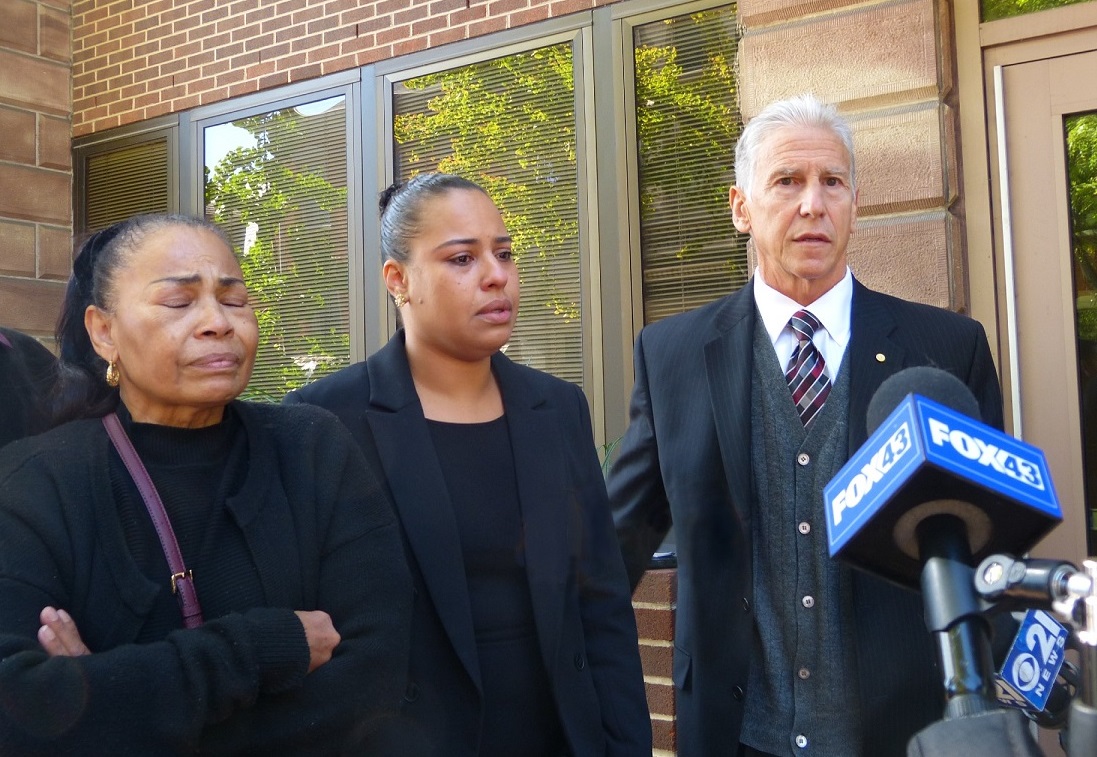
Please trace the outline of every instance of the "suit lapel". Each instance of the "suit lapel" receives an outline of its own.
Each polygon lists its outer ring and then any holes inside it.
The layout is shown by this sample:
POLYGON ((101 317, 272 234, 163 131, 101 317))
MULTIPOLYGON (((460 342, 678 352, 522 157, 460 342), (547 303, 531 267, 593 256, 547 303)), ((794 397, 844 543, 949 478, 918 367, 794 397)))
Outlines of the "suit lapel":
POLYGON ((753 363, 753 335, 755 316, 752 282, 730 296, 712 321, 717 334, 704 345, 705 357, 709 389, 724 468, 734 504, 743 520, 749 520, 752 492, 752 484, 750 450, 751 444, 751 379, 753 363))
POLYGON ((851 455, 867 438, 866 421, 868 405, 877 389, 883 381, 904 367, 906 356, 906 349, 892 337, 898 326, 884 299, 855 280, 851 313, 851 339, 844 362, 845 368, 851 371, 848 444, 851 455))
POLYGON ((564 587, 571 551, 568 545, 568 526, 570 509, 579 507, 570 488, 570 479, 566 464, 568 455, 558 430, 560 426, 555 409, 548 407, 544 397, 531 386, 508 359, 497 354, 491 362, 503 396, 514 459, 520 509, 523 525, 527 576, 542 655, 547 669, 551 671, 560 633, 559 625, 564 616, 564 587))
POLYGON ((366 421, 371 429, 400 520, 434 606, 456 652, 476 686, 480 687, 479 666, 465 572, 455 517, 431 435, 415 391, 402 340, 399 335, 368 360, 370 395, 366 421))

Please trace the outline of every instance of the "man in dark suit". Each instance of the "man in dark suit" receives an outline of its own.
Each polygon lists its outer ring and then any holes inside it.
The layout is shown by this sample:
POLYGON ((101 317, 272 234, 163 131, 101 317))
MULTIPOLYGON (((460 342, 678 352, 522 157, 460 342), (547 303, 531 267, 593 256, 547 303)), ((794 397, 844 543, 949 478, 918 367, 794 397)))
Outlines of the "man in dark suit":
POLYGON ((779 755, 888 755, 905 753, 906 742, 917 730, 942 715, 943 697, 930 635, 924 627, 920 597, 828 558, 822 500, 822 488, 866 439, 866 409, 877 387, 895 371, 925 364, 949 371, 965 382, 979 402, 984 422, 1002 427, 1001 396, 986 336, 980 324, 961 315, 873 292, 851 277, 845 252, 856 222, 857 196, 851 129, 835 109, 808 95, 769 105, 745 127, 736 150, 736 184, 729 193, 735 228, 751 235, 758 270, 743 289, 696 310, 647 326, 637 339, 630 425, 610 473, 609 490, 619 536, 633 587, 673 522, 679 564, 673 678, 676 689, 678 749, 680 757, 779 755))
POLYGON ((12 329, 0 328, 0 448, 11 441, 47 430, 49 418, 48 397, 55 379, 55 367, 56 359, 49 349, 32 337, 12 329))

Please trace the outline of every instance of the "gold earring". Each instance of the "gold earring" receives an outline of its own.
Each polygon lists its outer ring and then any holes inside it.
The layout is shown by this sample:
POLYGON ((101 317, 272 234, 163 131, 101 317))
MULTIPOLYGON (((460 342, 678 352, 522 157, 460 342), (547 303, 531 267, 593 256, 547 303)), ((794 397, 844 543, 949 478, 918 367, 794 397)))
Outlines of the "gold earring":
POLYGON ((112 359, 108 364, 105 377, 107 385, 111 387, 117 387, 120 380, 120 373, 115 362, 112 359))
POLYGON ((406 305, 409 301, 408 297, 403 293, 397 293, 393 295, 393 302, 397 309, 401 308, 406 305))

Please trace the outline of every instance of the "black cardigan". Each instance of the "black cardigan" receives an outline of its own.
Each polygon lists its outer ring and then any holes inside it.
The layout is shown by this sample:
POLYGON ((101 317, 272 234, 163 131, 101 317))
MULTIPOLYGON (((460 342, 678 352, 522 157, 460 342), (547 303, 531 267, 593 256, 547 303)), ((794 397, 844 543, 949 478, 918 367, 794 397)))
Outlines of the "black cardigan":
POLYGON ((390 716, 403 694, 407 663, 411 585, 391 504, 348 433, 325 411, 236 402, 249 444, 248 474, 240 492, 223 503, 243 533, 263 585, 262 596, 240 597, 238 604, 252 609, 207 620, 200 629, 172 631, 161 642, 132 643, 163 584, 152 584, 141 574, 127 552, 109 482, 110 444, 99 420, 77 421, 4 448, 0 460, 0 753, 101 754, 236 753, 323 754, 361 751, 378 722, 390 716), (47 658, 36 639, 39 611, 48 604, 69 610, 93 655, 47 658), (342 639, 331 661, 306 676, 309 656, 303 629, 293 610, 327 610, 342 639))

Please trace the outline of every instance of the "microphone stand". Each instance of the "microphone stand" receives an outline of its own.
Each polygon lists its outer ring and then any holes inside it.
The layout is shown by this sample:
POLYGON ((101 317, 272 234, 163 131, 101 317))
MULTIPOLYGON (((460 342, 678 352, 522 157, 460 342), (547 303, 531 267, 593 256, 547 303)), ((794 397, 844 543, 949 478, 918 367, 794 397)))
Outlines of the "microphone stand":
POLYGON ((953 515, 943 514, 929 517, 918 526, 919 553, 923 561, 921 584, 927 628, 933 634, 942 671, 946 702, 945 719, 965 717, 997 710, 993 689, 993 664, 987 627, 973 581, 972 557, 963 521, 953 515))

